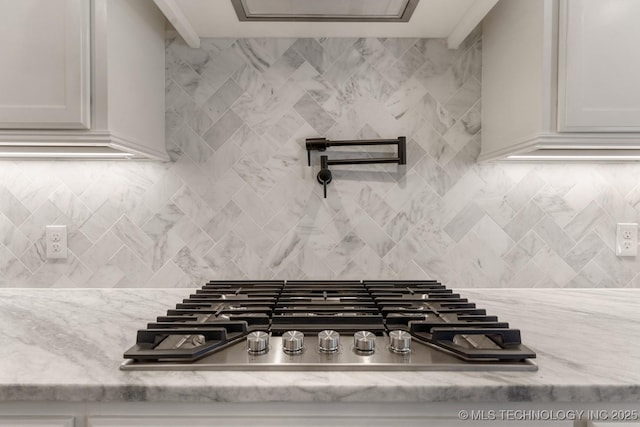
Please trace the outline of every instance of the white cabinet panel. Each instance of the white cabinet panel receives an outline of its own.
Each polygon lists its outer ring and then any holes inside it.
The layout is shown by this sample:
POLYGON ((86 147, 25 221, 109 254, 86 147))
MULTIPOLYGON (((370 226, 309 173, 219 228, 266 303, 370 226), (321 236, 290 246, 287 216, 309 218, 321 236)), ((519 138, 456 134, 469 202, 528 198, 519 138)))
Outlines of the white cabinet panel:
POLYGON ((89 417, 87 427, 318 427, 322 426, 343 427, 387 427, 391 425, 398 427, 423 427, 428 426, 441 427, 457 427, 458 425, 445 421, 443 425, 440 420, 427 420, 423 417, 396 417, 392 418, 384 417, 369 418, 364 416, 360 417, 332 417, 328 416, 319 418, 313 416, 305 417, 277 417, 265 415, 257 416, 231 416, 192 417, 188 416, 176 417, 89 417))
POLYGON ((559 68, 559 106, 558 127, 560 131, 640 132, 640 51, 637 46, 640 36, 640 27, 637 23, 640 12, 640 2, 636 0, 567 0, 561 3, 560 19, 559 68))
POLYGON ((15 417, 0 417, 0 427, 74 427, 74 417, 22 417, 19 416, 15 417))
POLYGON ((640 156, 640 51, 636 48, 640 35, 640 27, 636 22, 640 12, 640 0, 506 0, 498 3, 485 19, 483 25, 482 122, 482 149, 478 160, 577 160, 636 161, 640 156))
POLYGON ((165 18, 152 0, 0 0, 0 157, 35 158, 120 158, 141 157, 168 161, 164 131, 165 107, 164 96, 165 18))
POLYGON ((84 0, 0 0, 0 128, 78 128, 87 129, 90 123, 89 70, 89 2, 84 0))
POLYGON ((277 417, 264 415, 260 416, 214 417, 143 417, 89 417, 87 427, 324 427, 328 426, 335 427, 464 427, 474 426, 497 427, 570 427, 571 422, 527 421, 475 421, 419 416, 403 416, 397 415, 393 417, 369 416, 364 415, 360 416, 345 416, 341 417, 312 415, 307 417, 277 417))

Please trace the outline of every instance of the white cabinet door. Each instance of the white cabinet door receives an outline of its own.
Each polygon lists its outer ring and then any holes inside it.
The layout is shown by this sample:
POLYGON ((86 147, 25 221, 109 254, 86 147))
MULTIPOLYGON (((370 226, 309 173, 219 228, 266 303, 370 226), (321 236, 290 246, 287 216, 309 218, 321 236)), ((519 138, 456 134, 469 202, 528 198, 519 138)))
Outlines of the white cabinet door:
POLYGON ((640 0, 564 0, 560 2, 559 55, 559 96, 558 131, 563 132, 640 132, 640 49, 638 45, 640 38, 640 26, 638 22, 640 15, 640 0))
POLYGON ((295 416, 291 417, 279 417, 271 415, 249 416, 223 416, 195 417, 186 415, 178 417, 89 417, 87 427, 324 427, 328 426, 335 427, 387 427, 391 425, 398 427, 457 427, 457 425, 443 424, 439 422, 426 420, 422 417, 403 417, 389 418, 385 417, 369 418, 365 416, 359 417, 333 417, 329 416, 320 418, 295 416))
POLYGON ((26 417, 17 416, 15 417, 0 417, 0 427, 74 427, 74 417, 32 417, 24 416, 26 417))
POLYGON ((279 417, 271 415, 255 416, 240 416, 234 417, 227 416, 195 417, 188 416, 178 417, 89 417, 87 427, 328 427, 429 427, 467 427, 481 425, 487 427, 570 427, 571 422, 519 421, 487 421, 453 420, 434 417, 417 416, 371 417, 365 415, 336 417, 332 416, 309 416, 279 417))
POLYGON ((90 123, 89 104, 89 68, 90 64, 89 33, 90 1, 84 0, 0 0, 0 128, 10 129, 89 128, 90 123))
POLYGON ((589 422, 586 427, 640 427, 640 422, 623 422, 625 421, 611 422, 589 421, 589 422))

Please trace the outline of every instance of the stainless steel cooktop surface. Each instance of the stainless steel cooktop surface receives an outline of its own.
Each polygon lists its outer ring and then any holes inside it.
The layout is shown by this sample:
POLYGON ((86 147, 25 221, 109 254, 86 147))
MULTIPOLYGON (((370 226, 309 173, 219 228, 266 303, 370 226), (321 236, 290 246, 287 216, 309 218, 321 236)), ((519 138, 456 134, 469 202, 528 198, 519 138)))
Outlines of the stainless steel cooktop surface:
POLYGON ((151 324, 138 331, 136 344, 125 352, 122 370, 324 370, 384 371, 475 370, 536 370, 535 353, 521 343, 520 332, 436 281, 211 281, 151 324))

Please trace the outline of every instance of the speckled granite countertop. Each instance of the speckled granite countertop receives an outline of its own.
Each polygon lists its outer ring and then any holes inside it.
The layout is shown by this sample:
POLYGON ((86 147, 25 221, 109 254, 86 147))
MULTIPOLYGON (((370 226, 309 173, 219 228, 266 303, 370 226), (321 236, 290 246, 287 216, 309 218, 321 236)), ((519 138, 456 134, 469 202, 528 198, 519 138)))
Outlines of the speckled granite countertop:
POLYGON ((236 402, 442 402, 446 401, 493 402, 638 402, 640 396, 640 290, 628 289, 492 289, 456 290, 522 332, 523 342, 537 352, 538 372, 160 372, 124 372, 119 370, 123 351, 134 343, 136 331, 189 295, 190 289, 0 289, 0 401, 40 401, 99 402, 113 401, 236 402))

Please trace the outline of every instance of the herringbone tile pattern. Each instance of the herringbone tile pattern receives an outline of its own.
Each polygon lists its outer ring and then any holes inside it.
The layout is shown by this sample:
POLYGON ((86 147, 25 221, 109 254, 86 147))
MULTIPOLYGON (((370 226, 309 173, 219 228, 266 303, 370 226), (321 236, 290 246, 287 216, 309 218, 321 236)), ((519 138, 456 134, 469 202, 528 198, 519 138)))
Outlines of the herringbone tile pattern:
MULTIPOLYGON (((455 287, 599 287, 640 286, 640 261, 614 257, 613 242, 616 221, 640 221, 640 166, 633 164, 475 164, 480 142, 481 39, 474 33, 459 51, 449 51, 442 40, 408 39, 203 39, 202 49, 192 50, 173 34, 167 38, 167 145, 174 162, 3 162, 0 168, 0 282, 3 286, 182 287, 200 286, 208 279, 258 279, 435 278, 455 287), (392 138, 403 135, 408 137, 408 165, 336 167, 326 201, 315 179, 319 161, 314 154, 312 169, 306 166, 305 138, 323 136, 331 139, 392 138), (68 224, 70 257, 67 261, 48 262, 44 255, 45 224, 68 224)), ((331 157, 381 155, 385 150, 330 150, 331 157)))

